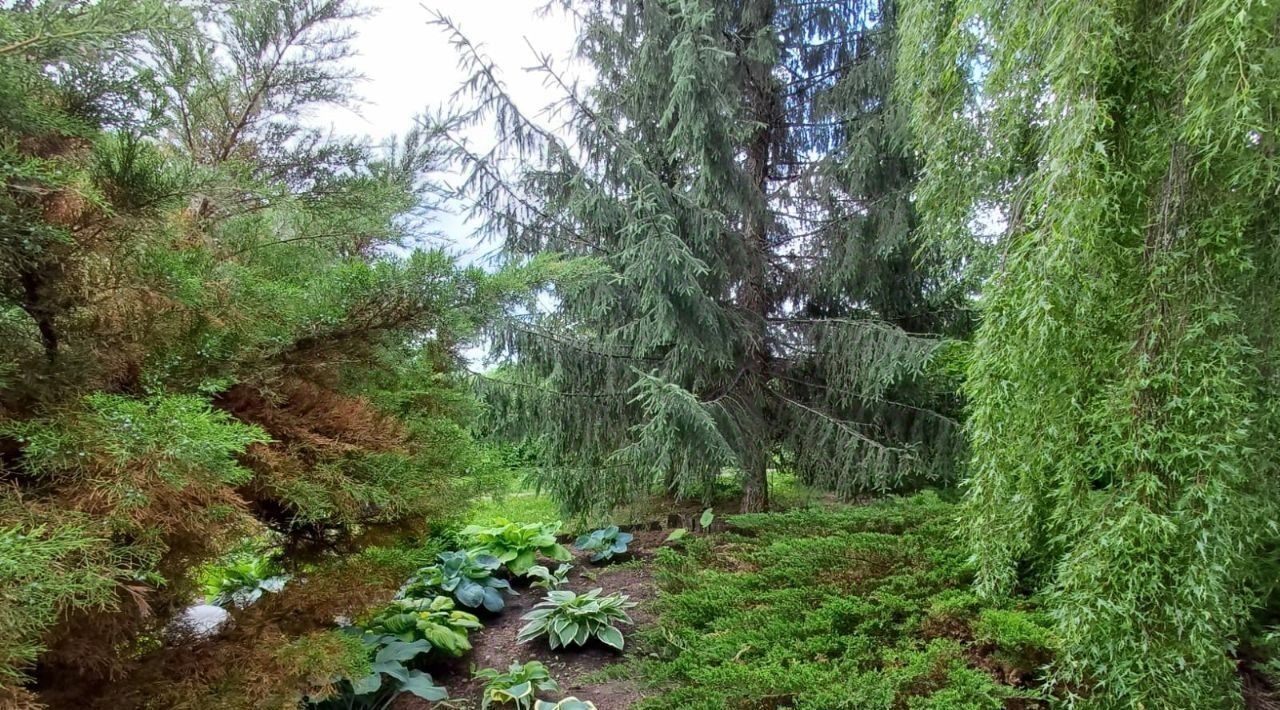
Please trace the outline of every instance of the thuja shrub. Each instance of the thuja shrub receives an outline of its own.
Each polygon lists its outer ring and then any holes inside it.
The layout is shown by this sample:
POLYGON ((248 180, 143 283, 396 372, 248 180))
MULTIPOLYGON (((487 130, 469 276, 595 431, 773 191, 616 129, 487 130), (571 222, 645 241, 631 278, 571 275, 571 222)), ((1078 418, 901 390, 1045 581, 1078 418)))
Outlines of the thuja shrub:
POLYGON ((26 683, 34 663, 41 680, 27 689, 59 706, 75 706, 67 677, 97 704, 126 709, 156 697, 155 706, 252 707, 253 687, 275 687, 260 674, 265 642, 281 647, 384 602, 423 559, 404 570, 371 564, 360 549, 409 547, 461 510, 484 473, 470 430, 475 401, 456 369, 456 352, 504 302, 531 284, 524 276, 460 268, 442 251, 397 249, 432 208, 431 174, 443 158, 446 139, 426 127, 412 129, 392 147, 313 132, 297 120, 318 103, 345 103, 352 95, 349 22, 361 12, 351 0, 245 0, 235 3, 102 0, 93 2, 9 3, 0 15, 0 46, 21 51, 0 51, 0 438, 4 470, 0 506, 0 696, 26 683), (280 546, 279 570, 240 569, 228 576, 227 592, 253 603, 234 610, 239 630, 257 623, 259 632, 169 643, 165 628, 197 597, 199 571, 247 539, 266 535, 280 546))
POLYGON ((44 649, 41 636, 66 608, 108 608, 117 603, 117 579, 131 572, 127 559, 115 555, 101 533, 95 533, 93 520, 86 516, 65 514, 56 523, 32 514, 13 501, 0 497, 0 515, 7 521, 23 521, 0 530, 0 587, 12 592, 0 595, 0 627, 6 631, 0 637, 0 687, 16 687, 26 680, 26 671, 44 649))
MULTIPOLYGON (((235 455, 268 438, 260 429, 240 423, 197 396, 160 396, 142 399, 96 393, 81 399, 76 405, 42 418, 0 425, 0 434, 22 445, 21 476, 59 485, 67 494, 55 503, 38 499, 26 502, 11 488, 0 492, 0 505, 11 525, 0 532, 0 546, 7 548, 1 573, 8 589, 17 591, 0 599, 0 615, 19 619, 0 643, 0 657, 7 657, 0 676, 12 680, 22 679, 25 668, 43 649, 46 630, 69 612, 127 608, 120 582, 139 593, 153 586, 160 587, 150 604, 180 603, 195 585, 186 568, 175 566, 170 555, 172 540, 183 539, 184 553, 209 553, 245 529, 231 486, 250 480, 252 473, 237 463, 235 455)), ((86 659, 101 651, 97 663, 114 664, 109 649, 77 650, 86 659)), ((111 625, 85 623, 83 639, 111 625)))

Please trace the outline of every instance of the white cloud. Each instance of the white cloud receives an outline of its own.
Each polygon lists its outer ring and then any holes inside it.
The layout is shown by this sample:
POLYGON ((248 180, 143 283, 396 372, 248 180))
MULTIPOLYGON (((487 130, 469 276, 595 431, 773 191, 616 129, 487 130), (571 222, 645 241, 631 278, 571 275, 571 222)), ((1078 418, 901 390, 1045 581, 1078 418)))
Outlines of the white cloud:
MULTIPOLYGON (((362 4, 373 12, 356 23, 355 57, 350 65, 366 78, 356 90, 365 102, 355 111, 339 107, 325 107, 312 115, 311 122, 345 135, 366 135, 377 140, 406 131, 415 116, 432 107, 448 106, 450 96, 468 76, 458 67, 457 56, 441 27, 431 25, 429 8, 447 15, 494 62, 512 98, 526 113, 534 114, 559 97, 556 91, 543 85, 543 75, 523 70, 537 61, 530 44, 542 53, 550 54, 556 65, 568 67, 576 36, 573 19, 558 11, 542 16, 538 11, 546 0, 429 0, 424 5, 414 0, 365 0, 362 4)), ((446 234, 449 248, 468 261, 489 249, 469 236, 473 230, 456 214, 442 216, 440 229, 446 234)), ((492 143, 493 131, 481 126, 468 134, 468 140, 481 146, 492 143)))
MULTIPOLYGON (((468 76, 458 65, 457 56, 442 27, 432 25, 428 7, 449 17, 494 62, 510 95, 527 115, 533 116, 560 97, 557 90, 544 86, 544 75, 524 70, 537 62, 534 51, 549 55, 570 82, 584 73, 571 64, 576 35, 573 19, 558 11, 542 16, 538 11, 546 0, 428 0, 425 7, 415 0, 366 0, 363 4, 374 12, 357 22, 353 68, 366 78, 357 89, 363 101, 357 112, 339 107, 323 107, 310 117, 312 123, 343 135, 369 136, 376 141, 402 133, 411 125, 415 116, 435 107, 448 106, 450 96, 468 76)), ((440 214, 436 228, 445 235, 445 248, 457 255, 462 263, 475 262, 495 247, 475 239, 473 226, 466 223, 460 205, 453 205, 451 214, 440 214)), ((482 126, 470 130, 465 138, 479 150, 488 147, 495 140, 493 129, 482 126)), ((462 356, 476 368, 485 369, 486 345, 477 344, 465 350, 462 356)))

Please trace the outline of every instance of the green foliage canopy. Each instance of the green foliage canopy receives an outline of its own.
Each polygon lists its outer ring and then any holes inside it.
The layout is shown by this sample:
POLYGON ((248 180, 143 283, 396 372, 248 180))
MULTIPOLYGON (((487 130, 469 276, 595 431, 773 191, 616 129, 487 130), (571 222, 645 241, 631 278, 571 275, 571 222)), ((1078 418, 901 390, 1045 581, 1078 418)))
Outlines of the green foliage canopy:
POLYGON ((911 2, 906 3, 898 76, 926 168, 919 198, 931 238, 959 245, 975 220, 999 221, 1001 230, 982 259, 998 256, 998 272, 987 284, 966 386, 973 457, 965 524, 979 563, 978 588, 989 595, 1027 587, 1043 592, 1064 647, 1053 670, 1064 688, 1083 691, 1093 707, 1192 707, 1240 702, 1240 685, 1230 653, 1240 643, 1254 607, 1271 604, 1275 516, 1276 356, 1275 332, 1280 155, 1275 149, 1280 101, 1280 5, 1255 2, 911 2))

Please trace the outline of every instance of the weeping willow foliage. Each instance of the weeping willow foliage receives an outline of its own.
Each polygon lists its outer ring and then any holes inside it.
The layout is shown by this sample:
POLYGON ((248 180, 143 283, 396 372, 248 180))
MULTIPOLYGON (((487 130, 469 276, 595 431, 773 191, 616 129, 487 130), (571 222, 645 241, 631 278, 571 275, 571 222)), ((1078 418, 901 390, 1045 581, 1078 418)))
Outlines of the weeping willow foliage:
POLYGON ((1276 129, 1280 122, 1280 4, 1272 2, 1020 2, 911 0, 905 7, 899 75, 925 165, 920 204, 932 236, 955 242, 977 222, 1002 222, 1004 229, 987 256, 1000 264, 983 295, 983 314, 966 385, 973 456, 966 523, 980 568, 978 587, 989 595, 1026 587, 1042 591, 1052 607, 1062 650, 1054 672, 1068 698, 1097 707, 1221 707, 1241 704, 1233 654, 1253 610, 1268 601, 1275 530, 1276 345, 1274 338, 1280 174, 1276 129))
POLYGON ((566 267, 547 310, 505 323, 495 335, 498 356, 516 363, 481 385, 506 435, 538 438, 547 457, 541 480, 570 510, 599 509, 663 488, 682 498, 705 496, 725 469, 741 472, 746 509, 767 505, 766 467, 777 452, 793 458, 804 477, 847 495, 909 486, 950 476, 956 442, 952 395, 926 371, 943 334, 963 331, 966 320, 953 271, 912 238, 916 220, 910 197, 916 167, 906 151, 904 114, 892 99, 895 5, 891 2, 816 3, 767 0, 568 3, 581 28, 580 57, 597 77, 589 90, 580 93, 543 57, 540 69, 565 91, 558 115, 568 126, 566 141, 541 128, 510 101, 490 62, 441 17, 474 77, 464 89, 478 104, 474 117, 494 120, 504 139, 491 154, 460 152, 471 168, 466 190, 509 260, 551 253, 566 267))

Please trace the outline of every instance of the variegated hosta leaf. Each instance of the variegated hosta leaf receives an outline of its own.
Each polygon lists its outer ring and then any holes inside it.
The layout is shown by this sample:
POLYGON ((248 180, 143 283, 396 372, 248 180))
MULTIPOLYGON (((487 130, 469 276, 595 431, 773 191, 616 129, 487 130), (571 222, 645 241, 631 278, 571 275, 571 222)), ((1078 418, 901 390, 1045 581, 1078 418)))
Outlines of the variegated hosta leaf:
POLYGON ((519 632, 517 640, 522 643, 544 636, 548 638, 548 644, 552 649, 584 645, 593 637, 605 644, 619 650, 623 648, 623 636, 616 623, 633 623, 625 610, 636 606, 623 594, 602 595, 602 589, 598 588, 580 595, 568 590, 553 590, 522 619, 528 622, 519 632))

